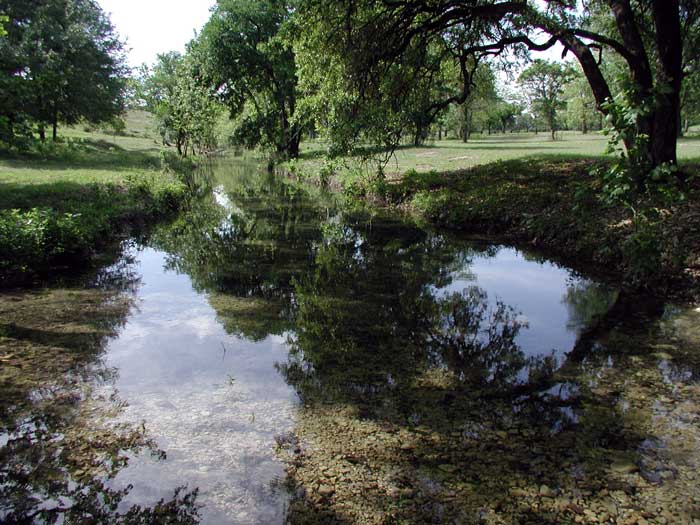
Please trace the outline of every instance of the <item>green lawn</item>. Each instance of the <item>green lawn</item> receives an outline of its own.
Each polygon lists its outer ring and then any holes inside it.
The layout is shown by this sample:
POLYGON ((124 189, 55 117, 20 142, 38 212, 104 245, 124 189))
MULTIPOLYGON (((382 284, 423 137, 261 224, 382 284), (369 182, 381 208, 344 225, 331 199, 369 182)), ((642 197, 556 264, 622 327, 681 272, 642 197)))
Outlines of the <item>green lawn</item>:
POLYGON ((46 188, 53 186, 60 190, 65 185, 97 183, 122 183, 129 175, 133 176, 158 169, 160 165, 159 153, 162 147, 150 132, 151 118, 147 113, 138 111, 128 113, 126 134, 122 136, 110 135, 99 130, 88 132, 79 127, 59 129, 59 135, 65 142, 55 147, 49 141, 46 145, 46 151, 25 155, 0 156, 0 208, 23 207, 26 203, 13 201, 19 195, 13 194, 19 187, 40 186, 46 188))
MULTIPOLYGON (((584 134, 573 132, 561 132, 559 140, 551 141, 548 133, 522 133, 476 136, 467 143, 457 140, 444 140, 432 142, 420 147, 407 146, 399 148, 386 166, 385 171, 388 175, 401 174, 413 169, 419 172, 438 171, 451 171, 499 161, 530 157, 550 156, 555 157, 596 157, 604 155, 608 138, 599 132, 584 134)), ((302 172, 311 174, 316 173, 323 164, 322 152, 325 144, 317 142, 304 143, 301 157, 297 164, 302 172)), ((681 161, 700 160, 700 138, 684 138, 679 141, 678 154, 681 161)), ((354 160, 344 162, 346 168, 357 166, 359 162, 354 160)))

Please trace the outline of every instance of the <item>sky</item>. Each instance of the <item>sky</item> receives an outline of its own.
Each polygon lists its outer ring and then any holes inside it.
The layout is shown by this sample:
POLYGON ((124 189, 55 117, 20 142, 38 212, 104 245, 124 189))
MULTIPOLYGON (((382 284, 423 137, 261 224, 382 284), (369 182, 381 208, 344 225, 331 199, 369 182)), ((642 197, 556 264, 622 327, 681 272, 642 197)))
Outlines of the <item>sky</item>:
POLYGON ((98 0, 103 10, 110 14, 111 20, 123 40, 127 40, 129 66, 136 67, 144 63, 154 63, 157 54, 173 50, 183 52, 186 44, 193 38, 195 30, 199 31, 209 18, 211 6, 215 5, 215 0, 98 0))

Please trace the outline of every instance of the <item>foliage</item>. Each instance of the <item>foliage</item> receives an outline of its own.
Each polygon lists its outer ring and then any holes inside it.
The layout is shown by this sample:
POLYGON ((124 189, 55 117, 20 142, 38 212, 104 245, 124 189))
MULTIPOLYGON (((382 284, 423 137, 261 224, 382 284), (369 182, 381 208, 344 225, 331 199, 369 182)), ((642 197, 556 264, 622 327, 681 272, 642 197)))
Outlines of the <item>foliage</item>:
POLYGON ((174 143, 179 154, 186 157, 190 149, 193 153, 209 151, 215 147, 217 142, 216 132, 222 108, 217 102, 212 92, 204 84, 199 75, 198 59, 194 51, 190 50, 184 57, 175 52, 158 55, 158 60, 151 70, 146 66, 141 67, 140 96, 144 101, 146 108, 153 113, 156 118, 158 129, 164 144, 174 143))
POLYGON ((248 146, 260 145, 272 149, 285 156, 296 157, 305 122, 297 107, 297 85, 295 57, 286 35, 292 10, 288 3, 271 0, 260 1, 244 0, 218 0, 210 19, 198 37, 195 48, 201 58, 204 76, 214 92, 219 95, 237 121, 237 126, 233 136, 234 142, 248 146))
POLYGON ((678 175, 679 169, 676 164, 668 163, 653 166, 647 154, 648 135, 638 133, 636 125, 639 113, 651 111, 649 99, 640 107, 633 102, 633 96, 628 92, 624 92, 614 100, 606 103, 609 127, 604 131, 609 137, 607 153, 615 155, 615 159, 609 166, 597 168, 594 172, 601 180, 600 199, 609 205, 618 206, 630 211, 632 231, 622 244, 623 252, 634 264, 630 265, 630 279, 641 281, 658 270, 662 263, 663 253, 659 240, 663 233, 664 215, 660 208, 667 209, 677 206, 685 200, 687 187, 678 175), (621 144, 627 144, 626 149, 621 144))
POLYGON ((619 278, 626 286, 661 290, 677 287, 687 277, 686 268, 693 266, 698 254, 697 244, 686 240, 697 238, 697 190, 692 190, 685 199, 679 200, 675 192, 676 176, 671 173, 665 175, 666 182, 645 193, 631 205, 600 198, 604 195, 600 178, 593 174, 608 168, 608 162, 540 157, 493 163, 455 172, 423 174, 404 177, 400 183, 392 184, 387 197, 392 202, 437 225, 468 232, 497 234, 536 245, 568 260, 591 264, 619 278))
POLYGON ((121 113, 123 106, 123 91, 125 84, 126 67, 124 63, 123 45, 119 40, 110 21, 97 3, 90 0, 60 0, 40 1, 10 0, 2 6, 10 20, 6 36, 0 40, 0 122, 2 139, 13 141, 16 127, 22 127, 27 122, 36 124, 43 139, 45 125, 53 126, 55 139, 58 122, 73 124, 82 119, 92 122, 106 121, 121 113))
POLYGON ((408 134, 414 144, 422 144, 430 127, 452 103, 466 101, 471 80, 461 81, 463 72, 473 74, 477 67, 477 63, 462 61, 452 54, 447 41, 452 35, 410 42, 399 57, 385 57, 374 46, 381 45, 375 34, 379 29, 372 9, 347 11, 342 3, 307 2, 301 5, 298 14, 295 47, 298 57, 300 86, 304 94, 303 103, 315 117, 315 125, 330 143, 330 156, 365 151, 367 144, 378 147, 373 152, 392 152, 408 134))
POLYGON ((492 109, 498 101, 498 95, 496 89, 496 77, 492 65, 485 63, 478 66, 472 78, 472 85, 467 98, 462 104, 449 106, 445 123, 453 135, 460 138, 464 141, 468 141, 472 132, 476 130, 482 130, 489 126, 492 109))
POLYGON ((682 132, 687 133, 691 125, 696 124, 700 124, 700 62, 695 69, 689 71, 685 74, 683 86, 683 90, 681 94, 682 110, 682 117, 681 128, 682 132))
POLYGON ((529 67, 522 72, 518 80, 519 84, 526 90, 532 110, 545 120, 551 131, 552 140, 554 140, 558 124, 557 112, 567 105, 562 97, 565 84, 571 79, 572 73, 569 67, 558 62, 550 62, 537 58, 529 67))
POLYGON ((564 119, 569 129, 577 129, 585 134, 594 129, 601 129, 600 123, 603 117, 597 109, 595 99, 588 83, 581 71, 579 67, 571 70, 572 76, 564 87, 563 98, 566 103, 566 111, 564 119))
POLYGON ((137 151, 125 153, 116 149, 98 149, 89 144, 76 141, 65 143, 37 143, 38 149, 16 161, 3 161, 3 173, 0 184, 0 266, 0 284, 4 285, 43 276, 54 270, 88 265, 96 251, 115 241, 125 231, 148 219, 160 217, 187 206, 188 198, 195 190, 179 179, 181 174, 157 173, 157 161, 137 151), (38 165, 41 169, 33 171, 31 165, 38 165), (101 162, 105 172, 99 169, 101 162))
MULTIPOLYGON (((688 28, 698 23, 698 12, 688 0, 671 0, 671 5, 655 0, 647 9, 643 3, 618 0, 585 3, 580 9, 573 2, 453 2, 439 0, 435 2, 372 0, 352 1, 308 0, 300 10, 303 30, 302 43, 311 63, 300 68, 301 79, 321 76, 320 71, 332 71, 331 76, 321 99, 332 101, 337 98, 356 111, 340 115, 339 122, 363 116, 356 103, 375 111, 383 107, 391 108, 391 101, 410 100, 413 86, 422 95, 427 91, 403 72, 421 71, 428 75, 437 68, 418 61, 418 68, 411 68, 412 57, 434 51, 440 61, 452 65, 461 78, 462 93, 446 94, 437 101, 437 106, 463 102, 469 95, 474 65, 490 57, 501 57, 504 63, 523 56, 529 51, 544 51, 559 43, 576 57, 590 86, 598 108, 605 112, 604 101, 612 97, 611 84, 602 64, 593 54, 597 50, 619 56, 621 66, 634 84, 636 101, 653 99, 653 111, 636 122, 638 133, 648 135, 647 152, 653 166, 676 161, 677 120, 682 73, 682 42, 688 28), (614 21, 597 28, 591 23, 597 14, 614 21), (385 83, 395 69, 400 71, 398 86, 385 83)), ((554 85, 536 106, 554 130, 557 106, 550 95, 561 88, 554 85)), ((375 122, 392 124, 391 119, 379 118, 375 122)), ((385 117, 394 113, 372 115, 385 117)), ((375 144, 383 144, 368 137, 375 144)))
POLYGON ((12 258, 6 258, 0 261, 0 271, 6 270, 10 267, 23 272, 29 270, 31 266, 46 266, 46 261, 67 256, 82 256, 85 243, 79 223, 79 215, 71 213, 59 213, 49 208, 33 208, 24 212, 16 209, 0 211, 0 248, 4 254, 12 254, 12 258))

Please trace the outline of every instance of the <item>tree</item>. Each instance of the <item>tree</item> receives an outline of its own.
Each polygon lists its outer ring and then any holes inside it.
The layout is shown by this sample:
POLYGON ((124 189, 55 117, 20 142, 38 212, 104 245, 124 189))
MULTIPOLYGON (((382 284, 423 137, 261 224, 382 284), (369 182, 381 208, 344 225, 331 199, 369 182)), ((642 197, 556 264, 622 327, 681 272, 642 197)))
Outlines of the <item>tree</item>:
POLYGON ((566 102, 566 119, 567 125, 574 129, 578 128, 585 135, 589 130, 597 126, 601 115, 596 109, 595 99, 588 83, 580 70, 576 69, 571 69, 572 75, 571 79, 564 88, 564 92, 563 97, 566 102))
POLYGON ((623 137, 628 150, 644 161, 649 168, 676 161, 676 138, 682 74, 682 41, 684 28, 697 23, 698 11, 694 0, 595 0, 584 4, 579 12, 577 2, 549 0, 543 3, 500 0, 475 1, 471 0, 425 2, 417 0, 368 0, 354 1, 308 0, 304 12, 313 12, 316 20, 327 27, 325 32, 332 40, 346 45, 326 44, 326 53, 339 53, 335 59, 348 63, 352 71, 351 81, 361 86, 372 81, 377 65, 398 60, 414 42, 448 41, 453 52, 463 63, 471 59, 477 63, 488 56, 502 56, 508 49, 519 56, 528 51, 543 51, 559 43, 577 58, 592 89, 598 108, 612 117, 612 123, 622 129, 624 123, 615 118, 621 113, 610 103, 613 98, 609 83, 595 54, 603 51, 621 56, 631 80, 629 103, 645 110, 635 110, 634 127, 623 137), (605 13, 615 21, 614 36, 591 29, 589 22, 594 9, 605 13))
POLYGON ((517 104, 505 101, 498 96, 489 107, 488 110, 488 114, 491 122, 495 124, 500 129, 502 133, 506 133, 508 126, 514 126, 517 116, 522 112, 522 108, 517 104))
POLYGON ((261 145, 275 148, 278 153, 291 157, 298 157, 300 141, 305 122, 297 112, 297 85, 295 57, 290 45, 283 35, 290 20, 292 9, 286 2, 274 0, 218 0, 216 5, 196 44, 200 48, 206 78, 228 107, 232 116, 238 119, 236 134, 237 141, 247 146, 261 145))
POLYGON ((681 123, 680 134, 687 133, 691 122, 696 123, 700 122, 700 67, 698 70, 687 73, 684 79, 683 89, 681 95, 681 123))
POLYGON ((698 52, 700 45, 700 18, 698 14, 700 7, 697 3, 682 3, 683 14, 681 18, 683 22, 682 30, 683 36, 683 80, 680 105, 681 115, 679 134, 687 132, 691 121, 700 123, 700 56, 698 52))
POLYGON ((565 84, 571 77, 570 69, 558 62, 549 62, 537 58, 529 67, 522 72, 518 80, 519 84, 525 89, 532 108, 536 114, 544 119, 551 131, 551 137, 554 141, 557 128, 557 111, 565 107, 565 103, 562 97, 565 84))
POLYGON ((41 138, 45 137, 44 127, 50 124, 56 141, 58 122, 73 124, 82 119, 95 123, 109 120, 123 111, 123 92, 127 70, 123 48, 108 17, 93 0, 12 0, 4 2, 3 9, 10 19, 7 36, 0 40, 0 98, 2 102, 0 112, 7 122, 8 134, 12 136, 14 122, 27 117, 37 124, 41 138))
POLYGON ((373 55, 377 61, 368 60, 363 53, 345 53, 349 49, 358 49, 367 46, 383 29, 374 26, 375 20, 371 11, 357 11, 357 15, 365 26, 360 34, 338 29, 344 25, 328 24, 328 13, 341 20, 345 9, 342 3, 330 3, 326 5, 328 12, 318 8, 313 1, 300 4, 296 19, 295 44, 298 59, 300 83, 304 96, 303 103, 317 119, 316 126, 325 132, 331 143, 331 154, 345 154, 365 148, 368 144, 381 147, 381 152, 390 154, 406 134, 413 133, 415 143, 420 143, 427 130, 451 105, 465 102, 477 65, 453 54, 449 41, 458 36, 446 34, 434 39, 417 39, 407 44, 401 54, 385 60, 379 55, 373 55))
POLYGON ((452 105, 448 113, 448 125, 464 142, 468 141, 473 130, 484 125, 487 121, 489 110, 498 99, 495 82, 495 74, 489 63, 483 63, 476 70, 472 78, 472 85, 469 91, 469 95, 463 103, 458 105, 452 105))
POLYGON ((208 150, 215 146, 215 134, 217 122, 222 109, 212 93, 201 78, 198 65, 201 61, 196 54, 196 50, 191 49, 183 56, 176 52, 160 54, 156 63, 152 68, 142 66, 139 92, 147 110, 154 114, 164 145, 174 143, 180 156, 187 156, 189 149, 194 153, 208 150))

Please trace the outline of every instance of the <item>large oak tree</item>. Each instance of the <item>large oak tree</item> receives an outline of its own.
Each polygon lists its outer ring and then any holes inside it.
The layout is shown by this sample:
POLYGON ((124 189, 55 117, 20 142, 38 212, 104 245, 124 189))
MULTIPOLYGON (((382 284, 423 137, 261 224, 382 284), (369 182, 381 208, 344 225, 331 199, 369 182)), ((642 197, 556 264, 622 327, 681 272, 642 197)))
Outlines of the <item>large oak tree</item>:
MULTIPOLYGON (((614 53, 623 59, 632 87, 631 102, 649 110, 637 112, 634 133, 624 138, 630 148, 644 138, 640 155, 650 167, 675 162, 681 86, 683 75, 683 43, 686 31, 697 25, 698 10, 693 0, 590 0, 580 9, 574 0, 548 0, 541 2, 526 0, 348 0, 308 0, 302 10, 303 14, 326 26, 329 43, 325 50, 341 50, 350 69, 349 84, 370 93, 366 86, 376 81, 388 64, 400 61, 404 53, 420 42, 424 44, 432 42, 448 43, 460 64, 477 63, 487 57, 547 50, 558 43, 577 58, 594 94, 598 108, 605 113, 615 113, 609 103, 613 98, 610 81, 604 74, 601 58, 602 53, 614 53), (609 17, 613 31, 595 31, 589 22, 594 13, 609 17)), ((471 85, 468 70, 464 69, 466 89, 471 85)))
POLYGON ((291 47, 282 34, 292 14, 292 10, 288 2, 273 0, 256 1, 250 0, 218 0, 210 18, 198 39, 197 46, 205 62, 203 70, 213 88, 229 108, 232 116, 238 119, 236 139, 246 146, 272 146, 278 153, 291 157, 298 156, 303 124, 297 113, 297 84, 295 58, 291 47))

